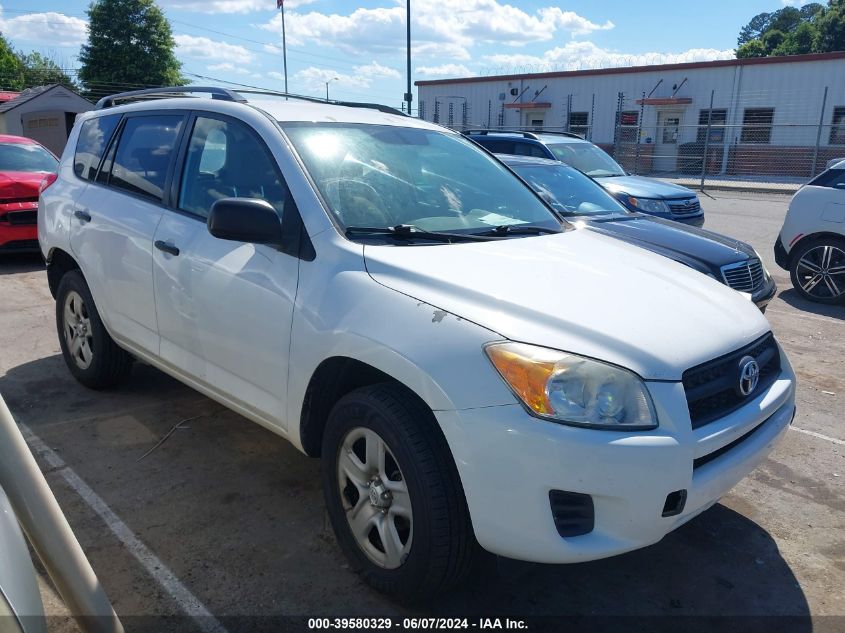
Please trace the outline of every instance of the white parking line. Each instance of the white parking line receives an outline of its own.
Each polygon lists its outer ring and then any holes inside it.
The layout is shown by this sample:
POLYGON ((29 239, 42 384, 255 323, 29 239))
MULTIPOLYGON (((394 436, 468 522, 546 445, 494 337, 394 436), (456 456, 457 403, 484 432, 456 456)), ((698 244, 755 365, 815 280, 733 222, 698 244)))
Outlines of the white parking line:
POLYGON ((64 461, 24 424, 18 424, 30 448, 41 457, 87 504, 105 523, 109 529, 121 542, 147 572, 179 606, 185 614, 195 619, 198 626, 204 633, 228 633, 223 626, 202 603, 199 599, 190 592, 169 569, 132 531, 111 509, 64 461))
POLYGON ((789 427, 795 431, 802 433, 821 439, 826 440, 835 444, 845 446, 845 441, 824 435, 823 434, 808 430, 793 426, 789 427))

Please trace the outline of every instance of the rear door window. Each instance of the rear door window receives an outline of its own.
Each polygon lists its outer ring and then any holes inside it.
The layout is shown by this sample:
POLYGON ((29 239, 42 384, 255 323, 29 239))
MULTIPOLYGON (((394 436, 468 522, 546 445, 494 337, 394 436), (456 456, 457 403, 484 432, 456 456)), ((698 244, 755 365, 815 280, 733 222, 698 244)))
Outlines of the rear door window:
POLYGON ((184 117, 180 115, 161 114, 163 115, 134 116, 127 119, 120 137, 111 168, 109 185, 161 202, 170 165, 184 117))
POLYGON ((90 119, 83 123, 76 146, 74 158, 74 171, 77 176, 86 180, 94 180, 96 173, 109 142, 120 120, 121 115, 117 114, 90 119))

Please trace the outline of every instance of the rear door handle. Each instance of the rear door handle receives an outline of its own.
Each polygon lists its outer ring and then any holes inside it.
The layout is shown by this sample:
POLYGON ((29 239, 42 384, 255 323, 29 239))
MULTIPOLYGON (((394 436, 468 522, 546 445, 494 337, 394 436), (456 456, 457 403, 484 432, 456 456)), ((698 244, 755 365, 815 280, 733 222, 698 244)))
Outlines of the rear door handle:
POLYGON ((74 216, 82 222, 85 223, 90 222, 92 218, 90 214, 86 211, 82 210, 74 210, 74 216))
POLYGON ((173 245, 167 243, 161 240, 154 241, 154 246, 159 250, 174 256, 179 256, 180 252, 179 248, 173 245))

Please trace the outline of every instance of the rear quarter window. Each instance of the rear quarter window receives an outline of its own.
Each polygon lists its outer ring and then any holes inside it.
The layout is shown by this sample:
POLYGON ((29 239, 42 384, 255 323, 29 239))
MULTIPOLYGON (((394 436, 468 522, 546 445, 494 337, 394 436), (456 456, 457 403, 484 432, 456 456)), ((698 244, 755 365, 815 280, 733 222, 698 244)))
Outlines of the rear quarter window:
POLYGON ((76 146, 74 158, 74 173, 79 177, 86 180, 94 180, 97 170, 110 140, 120 120, 120 115, 111 115, 89 119, 83 123, 76 146))

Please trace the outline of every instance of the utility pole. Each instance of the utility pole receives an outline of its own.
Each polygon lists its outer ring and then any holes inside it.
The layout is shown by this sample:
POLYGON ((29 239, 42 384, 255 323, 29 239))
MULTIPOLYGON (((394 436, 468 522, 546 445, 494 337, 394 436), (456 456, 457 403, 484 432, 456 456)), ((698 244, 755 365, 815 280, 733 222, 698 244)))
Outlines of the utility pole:
POLYGON ((411 115, 412 95, 411 62, 411 0, 407 0, 407 14, 406 19, 407 25, 407 91, 403 98, 407 104, 407 112, 409 116, 411 115))
POLYGON ((285 23, 284 0, 277 0, 277 8, 281 9, 282 29, 283 51, 284 84, 284 92, 288 93, 288 77, 286 55, 286 34, 285 23))

